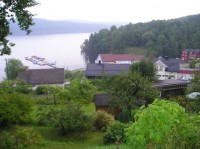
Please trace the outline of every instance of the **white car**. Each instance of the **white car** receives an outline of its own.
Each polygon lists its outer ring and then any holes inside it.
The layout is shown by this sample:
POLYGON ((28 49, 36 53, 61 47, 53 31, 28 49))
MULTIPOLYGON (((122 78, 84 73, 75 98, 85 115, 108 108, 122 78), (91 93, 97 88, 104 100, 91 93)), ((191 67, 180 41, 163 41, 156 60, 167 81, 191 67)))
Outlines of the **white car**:
POLYGON ((191 99, 195 99, 199 97, 200 97, 200 92, 193 92, 185 96, 188 98, 191 99))

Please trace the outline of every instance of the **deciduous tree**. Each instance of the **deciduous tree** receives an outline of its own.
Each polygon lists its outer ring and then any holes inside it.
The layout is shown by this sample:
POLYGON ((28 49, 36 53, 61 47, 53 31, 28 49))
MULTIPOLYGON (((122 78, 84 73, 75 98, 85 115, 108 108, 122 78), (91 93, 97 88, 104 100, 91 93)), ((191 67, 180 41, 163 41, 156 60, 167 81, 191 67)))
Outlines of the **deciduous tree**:
POLYGON ((0 55, 4 55, 5 54, 9 55, 11 52, 11 47, 15 45, 9 41, 6 37, 11 34, 10 27, 9 28, 10 23, 14 23, 17 21, 20 28, 20 29, 26 31, 28 35, 30 32, 31 31, 29 27, 33 25, 34 24, 32 18, 33 16, 35 16, 26 9, 34 6, 38 4, 35 0, 2 0, 4 1, 0 1, 0 55))
POLYGON ((153 62, 150 60, 143 60, 137 63, 133 63, 131 66, 131 69, 129 69, 133 72, 136 72, 141 73, 139 74, 143 77, 145 77, 151 80, 151 81, 154 80, 155 80, 156 70, 156 69, 153 62))
POLYGON ((158 94, 157 90, 154 88, 153 88, 151 83, 147 78, 143 78, 140 74, 136 72, 132 72, 132 73, 121 75, 118 76, 114 78, 112 85, 112 88, 111 93, 113 98, 112 99, 110 105, 111 103, 111 106, 119 107, 123 111, 127 111, 127 117, 131 118, 131 110, 137 108, 143 104, 146 106, 150 103, 152 103, 155 98, 158 94))
POLYGON ((6 76, 8 80, 13 80, 17 78, 18 74, 21 70, 25 69, 25 67, 21 61, 17 59, 11 58, 13 59, 10 59, 6 60, 6 65, 5 70, 6 76))

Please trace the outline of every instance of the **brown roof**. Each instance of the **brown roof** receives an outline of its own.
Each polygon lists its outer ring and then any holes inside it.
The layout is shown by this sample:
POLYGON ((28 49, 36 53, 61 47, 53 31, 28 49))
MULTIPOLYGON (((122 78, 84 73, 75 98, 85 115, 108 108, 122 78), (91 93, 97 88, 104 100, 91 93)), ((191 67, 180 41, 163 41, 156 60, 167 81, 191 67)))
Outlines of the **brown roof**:
POLYGON ((40 84, 60 84, 64 83, 64 68, 58 68, 54 69, 31 69, 24 71, 18 74, 19 78, 24 80, 28 83, 33 85, 40 84))
POLYGON ((108 62, 123 61, 140 61, 143 57, 144 56, 140 55, 126 54, 100 54, 100 56, 103 62, 108 62))

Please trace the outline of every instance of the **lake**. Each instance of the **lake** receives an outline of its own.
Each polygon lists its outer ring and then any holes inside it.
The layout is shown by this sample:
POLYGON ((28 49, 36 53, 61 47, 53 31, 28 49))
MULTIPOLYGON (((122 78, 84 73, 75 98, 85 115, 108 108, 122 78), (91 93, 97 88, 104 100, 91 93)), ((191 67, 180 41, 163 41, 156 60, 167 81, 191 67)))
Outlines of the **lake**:
POLYGON ((49 61, 54 62, 56 62, 56 67, 61 68, 69 69, 70 70, 82 68, 85 68, 86 65, 83 56, 81 55, 81 51, 80 47, 84 40, 89 38, 90 33, 78 33, 76 34, 64 34, 48 35, 30 36, 32 35, 24 36, 10 36, 8 39, 12 42, 16 44, 13 48, 12 46, 12 52, 10 56, 0 56, 0 81, 2 81, 5 76, 5 71, 4 73, 5 65, 5 59, 13 58, 21 60, 24 65, 29 67, 31 69, 35 69, 50 68, 52 67, 46 66, 41 66, 33 64, 29 61, 25 60, 25 57, 29 57, 34 55, 40 57, 44 58, 49 61))

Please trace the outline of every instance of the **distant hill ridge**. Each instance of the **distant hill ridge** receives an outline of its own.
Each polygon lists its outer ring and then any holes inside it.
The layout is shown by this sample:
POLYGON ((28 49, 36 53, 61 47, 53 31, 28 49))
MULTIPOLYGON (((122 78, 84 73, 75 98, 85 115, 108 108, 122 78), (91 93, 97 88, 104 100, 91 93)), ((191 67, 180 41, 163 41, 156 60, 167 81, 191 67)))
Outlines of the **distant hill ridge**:
POLYGON ((98 33, 92 34, 88 40, 85 40, 81 47, 82 51, 81 51, 87 61, 89 59, 90 62, 94 62, 98 54, 109 53, 132 53, 136 51, 133 49, 142 49, 145 51, 145 55, 149 57, 156 57, 160 56, 164 57, 167 56, 176 58, 180 56, 183 49, 200 49, 200 14, 196 14, 198 15, 193 15, 174 19, 164 20, 154 20, 149 22, 143 23, 138 23, 134 24, 130 23, 126 25, 119 27, 113 26, 108 29, 101 29, 98 33))
MULTIPOLYGON (((90 33, 97 32, 103 28, 108 28, 112 25, 108 23, 99 23, 83 21, 78 20, 80 21, 56 20, 49 20, 37 18, 34 18, 34 21, 35 25, 31 27, 32 33, 31 31, 31 35, 40 35, 51 34, 55 34, 74 33, 90 33)), ((25 32, 20 30, 17 24, 18 23, 12 23, 10 24, 12 35, 23 35, 27 34, 25 32)))

